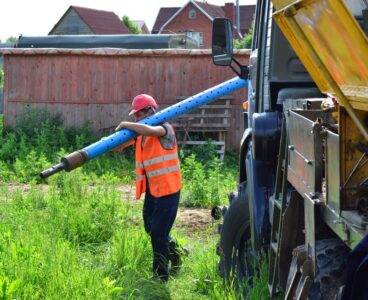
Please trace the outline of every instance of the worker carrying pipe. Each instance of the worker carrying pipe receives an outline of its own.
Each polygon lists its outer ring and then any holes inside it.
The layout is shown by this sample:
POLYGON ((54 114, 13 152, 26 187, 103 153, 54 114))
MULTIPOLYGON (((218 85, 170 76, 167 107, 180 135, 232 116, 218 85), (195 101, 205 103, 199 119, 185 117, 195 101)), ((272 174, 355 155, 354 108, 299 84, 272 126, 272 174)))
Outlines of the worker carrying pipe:
MULTIPOLYGON (((177 144, 174 129, 168 122, 155 126, 139 123, 139 121, 156 113, 158 106, 155 100, 152 96, 145 94, 135 96, 132 102, 132 108, 129 114, 134 117, 135 122, 125 121, 120 122, 115 130, 127 129, 132 130, 139 135, 135 140, 136 199, 139 199, 144 192, 143 218, 145 231, 150 236, 153 253, 152 270, 154 278, 162 282, 165 282, 180 269, 182 262, 181 248, 175 240, 169 235, 176 218, 179 202, 182 183, 177 144)), ((131 140, 117 148, 124 148, 135 141, 131 140)))
MULTIPOLYGON (((162 110, 138 122, 139 123, 145 124, 153 126, 159 125, 176 118, 201 106, 209 103, 225 95, 247 86, 247 80, 238 77, 234 78, 186 99, 162 110)), ((101 155, 137 137, 137 133, 129 129, 123 129, 92 144, 80 150, 74 152, 62 158, 61 162, 40 173, 41 178, 46 178, 54 174, 63 170, 68 171, 68 172, 101 155)))

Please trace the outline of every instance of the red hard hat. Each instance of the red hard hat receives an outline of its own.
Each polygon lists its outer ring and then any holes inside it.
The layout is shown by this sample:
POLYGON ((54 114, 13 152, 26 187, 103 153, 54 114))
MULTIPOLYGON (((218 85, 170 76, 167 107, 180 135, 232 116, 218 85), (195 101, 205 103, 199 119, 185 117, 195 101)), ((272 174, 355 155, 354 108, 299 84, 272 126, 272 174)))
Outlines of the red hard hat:
POLYGON ((158 108, 158 106, 156 102, 152 96, 145 94, 140 94, 135 97, 132 102, 132 109, 129 114, 130 115, 134 114, 139 111, 147 107, 152 107, 156 109, 158 108))

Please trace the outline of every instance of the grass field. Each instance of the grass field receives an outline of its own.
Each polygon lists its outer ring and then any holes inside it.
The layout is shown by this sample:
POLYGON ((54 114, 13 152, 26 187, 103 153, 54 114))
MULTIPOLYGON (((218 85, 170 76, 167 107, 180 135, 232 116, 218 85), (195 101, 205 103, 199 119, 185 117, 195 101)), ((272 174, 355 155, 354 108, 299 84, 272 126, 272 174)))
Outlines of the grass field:
MULTIPOLYGON (((0 299, 242 299, 242 293, 230 286, 225 286, 217 271, 218 257, 215 253, 217 239, 217 223, 211 221, 197 226, 189 217, 173 230, 173 235, 191 251, 180 272, 166 284, 161 284, 151 279, 151 247, 148 237, 144 231, 141 217, 142 201, 133 200, 130 188, 134 183, 134 163, 127 154, 116 153, 99 158, 69 173, 63 172, 54 176, 47 182, 40 182, 37 173, 56 162, 60 156, 80 148, 97 139, 85 131, 67 131, 43 116, 43 122, 31 120, 34 124, 34 130, 24 129, 19 125, 17 131, 1 129, 0 168, 0 299)), ((229 155, 231 162, 219 163, 207 150, 207 157, 200 159, 194 156, 182 157, 184 184, 181 210, 188 206, 195 210, 200 207, 208 209, 212 205, 226 202, 226 194, 236 186, 237 169, 235 160, 229 155), (203 177, 208 181, 203 189, 203 177)), ((266 263, 261 268, 260 277, 251 291, 248 299, 267 299, 266 278, 266 263)))

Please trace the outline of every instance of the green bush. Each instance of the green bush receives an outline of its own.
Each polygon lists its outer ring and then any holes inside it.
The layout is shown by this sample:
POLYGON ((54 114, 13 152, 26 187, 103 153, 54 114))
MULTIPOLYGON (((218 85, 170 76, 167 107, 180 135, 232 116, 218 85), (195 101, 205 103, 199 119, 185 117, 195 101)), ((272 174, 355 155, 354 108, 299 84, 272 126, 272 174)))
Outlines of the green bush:
MULTIPOLYGON (((25 183, 39 180, 39 172, 59 162, 61 157, 76 150, 86 147, 100 138, 92 134, 88 128, 88 124, 78 130, 71 128, 64 128, 62 125, 62 119, 60 115, 51 116, 45 109, 26 109, 19 116, 14 130, 10 129, 2 130, 0 137, 0 182, 6 182, 10 180, 25 183)), ((92 182, 97 181, 98 177, 102 176, 106 173, 114 174, 117 178, 121 178, 123 182, 131 181, 134 177, 134 166, 133 159, 128 159, 117 153, 110 153, 83 166, 84 174, 92 182), (123 168, 126 164, 130 168, 123 168)))
MULTIPOLYGON (((57 163, 67 154, 91 144, 100 138, 92 135, 86 126, 79 130, 73 129, 66 129, 62 127, 62 119, 60 115, 52 116, 45 110, 25 110, 19 116, 15 130, 4 130, 0 138, 0 182, 39 183, 39 172, 48 168, 57 163)), ((228 193, 235 189, 238 169, 234 154, 226 153, 224 162, 219 162, 215 147, 209 140, 207 144, 191 148, 191 152, 181 153, 183 180, 182 204, 187 206, 204 207, 209 207, 227 202, 228 193)), ((86 184, 90 185, 111 183, 112 184, 134 184, 135 174, 135 163, 133 150, 126 150, 122 153, 110 152, 89 162, 78 169, 78 173, 86 184)), ((48 178, 49 183, 58 182, 63 178, 65 171, 48 178)), ((73 170, 72 174, 77 174, 77 170, 73 170)))
POLYGON ((122 21, 129 29, 132 33, 133 34, 139 34, 141 33, 139 28, 135 24, 128 16, 124 15, 122 19, 122 21))
POLYGON ((216 151, 216 147, 212 141, 211 139, 207 139, 206 143, 202 145, 197 145, 190 147, 182 148, 180 149, 181 155, 181 157, 185 159, 187 157, 193 154, 196 158, 196 160, 204 164, 209 161, 211 161, 218 157, 218 153, 216 151))
POLYGON ((39 175, 40 171, 47 168, 49 164, 46 158, 42 153, 39 155, 36 154, 35 150, 31 150, 24 160, 16 158, 16 160, 13 166, 17 179, 17 181, 24 183, 28 183, 35 182, 39 181, 39 175))
MULTIPOLYGON (((204 163, 197 160, 195 154, 192 154, 184 159, 182 166, 183 183, 182 204, 186 206, 201 207, 211 207, 222 204, 227 202, 228 194, 231 191, 236 187, 236 179, 230 173, 224 173, 225 165, 216 158, 214 158, 204 163)), ((234 168, 238 168, 235 165, 234 168)))
POLYGON ((242 40, 235 39, 234 42, 234 49, 251 49, 252 44, 252 40, 254 31, 254 23, 255 25, 254 18, 248 33, 244 36, 242 40))

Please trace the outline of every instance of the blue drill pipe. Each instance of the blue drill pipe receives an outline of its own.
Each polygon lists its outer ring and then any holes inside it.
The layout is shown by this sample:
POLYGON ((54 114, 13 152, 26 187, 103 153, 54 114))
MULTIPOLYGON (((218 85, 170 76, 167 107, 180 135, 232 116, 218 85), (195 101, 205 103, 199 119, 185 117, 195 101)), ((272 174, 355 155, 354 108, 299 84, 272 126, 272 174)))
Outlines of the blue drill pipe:
MULTIPOLYGON (((189 112, 222 96, 233 92, 239 89, 247 86, 247 80, 241 79, 239 76, 234 78, 186 99, 162 110, 138 122, 141 123, 153 126, 162 124, 179 116, 189 112)), ((62 170, 70 171, 80 166, 86 162, 129 141, 137 136, 137 133, 128 129, 123 129, 92 144, 80 150, 74 152, 62 158, 60 163, 40 173, 41 178, 46 178, 62 170)))

